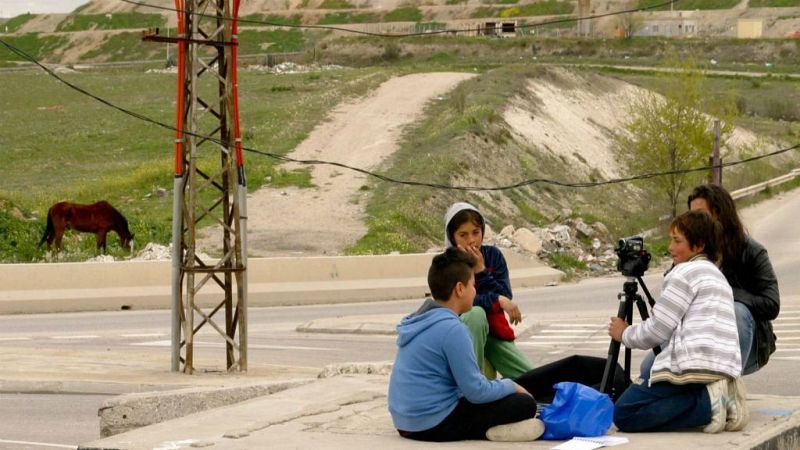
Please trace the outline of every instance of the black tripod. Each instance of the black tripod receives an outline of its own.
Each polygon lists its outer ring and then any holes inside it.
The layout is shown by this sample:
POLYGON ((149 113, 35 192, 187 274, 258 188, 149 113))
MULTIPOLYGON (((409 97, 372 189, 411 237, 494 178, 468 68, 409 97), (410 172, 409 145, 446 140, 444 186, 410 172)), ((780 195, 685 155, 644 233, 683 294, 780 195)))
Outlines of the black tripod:
MULTIPOLYGON (((647 307, 642 298, 637 292, 637 285, 641 285, 651 307, 655 306, 655 302, 641 277, 642 276, 629 276, 623 286, 623 291, 617 295, 620 302, 617 317, 623 319, 630 325, 633 320, 633 303, 635 302, 643 322, 649 318, 647 307)), ((615 402, 622 392, 615 392, 613 386, 620 347, 620 343, 612 339, 609 347, 608 354, 601 384, 601 391, 609 395, 615 402)), ((629 386, 631 382, 631 349, 626 347, 625 352, 624 373, 625 387, 629 386)), ((660 346, 653 349, 656 354, 660 353, 660 346)))

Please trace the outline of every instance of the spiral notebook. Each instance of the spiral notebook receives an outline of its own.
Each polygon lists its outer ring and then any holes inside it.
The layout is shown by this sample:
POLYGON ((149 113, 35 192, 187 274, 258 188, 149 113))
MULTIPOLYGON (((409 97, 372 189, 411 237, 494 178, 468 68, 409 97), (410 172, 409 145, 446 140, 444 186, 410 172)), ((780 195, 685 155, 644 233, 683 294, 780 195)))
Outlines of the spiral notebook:
POLYGON ((551 448, 554 450, 591 450, 603 447, 615 446, 628 443, 629 439, 625 437, 611 436, 598 436, 596 437, 577 437, 551 448))

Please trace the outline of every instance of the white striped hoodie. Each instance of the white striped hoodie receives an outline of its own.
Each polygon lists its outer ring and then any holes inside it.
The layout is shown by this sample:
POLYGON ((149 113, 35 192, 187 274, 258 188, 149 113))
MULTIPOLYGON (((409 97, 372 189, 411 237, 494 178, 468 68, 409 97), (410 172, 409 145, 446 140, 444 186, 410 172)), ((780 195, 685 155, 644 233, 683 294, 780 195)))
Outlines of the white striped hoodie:
POLYGON ((624 331, 622 338, 624 345, 631 348, 649 349, 666 342, 660 354, 656 356, 651 372, 650 383, 665 381, 675 384, 700 383, 709 383, 724 377, 740 377, 742 367, 731 287, 717 267, 702 254, 686 262, 678 264, 666 275, 660 297, 652 311, 652 315, 647 321, 627 327, 624 331))

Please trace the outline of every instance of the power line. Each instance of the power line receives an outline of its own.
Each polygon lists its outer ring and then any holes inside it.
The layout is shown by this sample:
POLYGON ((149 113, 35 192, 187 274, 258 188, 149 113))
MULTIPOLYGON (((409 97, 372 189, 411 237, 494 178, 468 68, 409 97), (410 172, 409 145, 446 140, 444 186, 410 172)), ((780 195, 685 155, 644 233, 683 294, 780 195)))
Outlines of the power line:
MULTIPOLYGON (((238 23, 258 24, 279 27, 303 29, 316 29, 338 31, 376 37, 390 37, 395 38, 421 36, 428 36, 436 34, 457 34, 474 32, 481 29, 472 28, 433 30, 423 32, 390 34, 369 32, 325 25, 307 25, 278 23, 258 20, 237 18, 238 23)), ((645 7, 641 7, 582 17, 575 17, 538 22, 533 24, 516 25, 516 28, 531 28, 548 25, 597 19, 606 17, 655 9, 675 3, 681 0, 669 0, 645 7)), ((206 18, 222 19, 228 21, 234 21, 231 17, 222 17, 186 10, 181 10, 164 6, 155 5, 134 0, 119 0, 123 2, 139 6, 167 11, 180 12, 206 18)))
MULTIPOLYGON (((706 166, 669 171, 650 173, 602 181, 590 182, 568 182, 544 178, 533 178, 506 185, 496 186, 455 186, 447 184, 398 179, 364 169, 333 161, 317 160, 301 160, 258 149, 242 146, 243 150, 281 161, 298 163, 305 165, 328 165, 354 171, 377 179, 386 182, 410 186, 426 187, 435 189, 465 191, 504 191, 537 184, 547 184, 564 187, 577 188, 587 188, 622 183, 659 177, 711 170, 716 167, 730 167, 782 154, 800 148, 800 143, 793 146, 737 161, 728 162, 713 166, 706 166)), ((0 43, 12 52, 38 66, 52 77, 74 90, 118 111, 135 118, 171 131, 178 131, 175 127, 121 107, 86 90, 66 80, 25 52, 0 38, 0 43)), ((211 136, 202 135, 183 130, 184 134, 213 142, 227 147, 227 143, 211 136)))

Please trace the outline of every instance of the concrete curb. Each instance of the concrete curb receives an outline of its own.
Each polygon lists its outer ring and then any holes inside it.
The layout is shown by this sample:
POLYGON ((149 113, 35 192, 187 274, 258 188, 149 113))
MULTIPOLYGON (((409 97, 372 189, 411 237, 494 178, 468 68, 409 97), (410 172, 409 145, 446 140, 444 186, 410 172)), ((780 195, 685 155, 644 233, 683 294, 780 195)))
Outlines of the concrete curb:
POLYGON ((200 412, 233 404, 300 386, 312 382, 314 379, 297 379, 294 380, 226 387, 207 387, 180 389, 167 392, 156 392, 127 394, 106 401, 99 410, 101 436, 106 437, 143 427, 200 412))
MULTIPOLYGON (((81 445, 80 449, 111 449, 128 450, 162 448, 188 448, 212 446, 216 449, 313 448, 317 450, 347 448, 380 448, 384 450, 430 447, 424 443, 419 443, 400 438, 393 427, 387 410, 386 391, 389 377, 385 375, 340 375, 317 380, 265 396, 149 426, 81 445)), ((685 448, 716 450, 729 449, 795 449, 800 428, 800 397, 750 395, 747 400, 751 413, 750 422, 744 431, 707 434, 697 430, 662 433, 614 433, 630 440, 630 448, 645 448, 655 450, 671 450, 685 448)), ((559 443, 553 440, 516 443, 504 443, 501 447, 512 449, 550 449, 559 443)), ((486 441, 464 441, 437 445, 447 448, 497 448, 497 444, 486 441)))
MULTIPOLYGON (((254 307, 376 301, 423 298, 428 290, 425 276, 433 254, 420 254, 330 257, 256 258, 248 259, 248 305, 254 307)), ((95 263, 6 264, 0 271, 0 314, 69 312, 132 309, 169 309, 171 305, 171 263, 167 261, 118 261, 111 263, 95 263)), ((559 281, 564 274, 533 259, 504 249, 514 288, 536 287, 559 281)), ((199 292, 194 300, 203 308, 216 306, 222 291, 209 285, 208 289, 199 292)))

